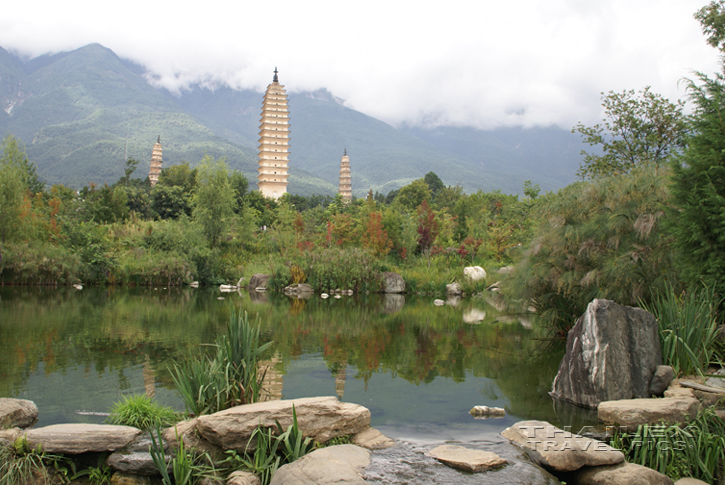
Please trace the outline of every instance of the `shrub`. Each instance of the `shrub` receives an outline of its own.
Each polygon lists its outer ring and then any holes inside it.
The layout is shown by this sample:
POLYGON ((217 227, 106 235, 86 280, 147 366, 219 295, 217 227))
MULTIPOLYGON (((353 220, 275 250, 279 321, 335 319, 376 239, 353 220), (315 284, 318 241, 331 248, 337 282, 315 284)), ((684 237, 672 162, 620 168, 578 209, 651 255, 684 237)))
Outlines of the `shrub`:
POLYGON ((0 269, 2 273, 2 281, 18 284, 36 285, 49 284, 68 284, 80 281, 83 273, 83 264, 77 255, 72 253, 67 249, 61 246, 33 244, 27 243, 18 243, 16 244, 3 244, 0 248, 2 252, 2 265, 0 269))
POLYGON ((115 403, 112 407, 108 421, 112 424, 131 426, 144 430, 149 430, 160 426, 167 427, 177 422, 179 417, 177 413, 171 408, 162 406, 144 394, 125 397, 125 395, 120 402, 115 403))
POLYGON ((513 274, 505 280, 504 292, 509 298, 521 300, 524 306, 534 303, 542 313, 551 308, 545 321, 554 329, 568 330, 585 310, 588 303, 595 298, 607 298, 626 305, 634 305, 641 300, 649 300, 652 288, 663 289, 668 282, 676 281, 673 266, 672 237, 661 228, 669 198, 666 171, 647 165, 635 169, 630 173, 573 184, 546 198, 540 203, 535 219, 541 221, 533 240, 513 274))
POLYGON ((34 449, 29 446, 25 436, 19 436, 11 446, 4 446, 0 448, 0 485, 29 485, 54 483, 54 477, 59 475, 65 477, 65 469, 58 465, 64 460, 61 456, 44 453, 40 445, 34 449))

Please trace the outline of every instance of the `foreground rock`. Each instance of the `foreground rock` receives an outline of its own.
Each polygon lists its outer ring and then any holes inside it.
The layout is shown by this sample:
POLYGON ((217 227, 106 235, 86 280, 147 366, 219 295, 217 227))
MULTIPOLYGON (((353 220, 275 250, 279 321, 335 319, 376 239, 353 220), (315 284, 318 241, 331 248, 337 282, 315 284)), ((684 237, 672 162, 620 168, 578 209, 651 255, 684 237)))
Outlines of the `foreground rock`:
POLYGON ((394 446, 395 442, 376 429, 371 427, 353 436, 353 444, 371 450, 385 449, 394 446))
POLYGON ((624 461, 623 453, 600 441, 582 437, 555 427, 546 421, 521 421, 503 431, 501 435, 527 449, 529 453, 539 464, 555 472, 565 472, 574 471, 586 466, 614 465, 624 461))
POLYGON ((682 423, 687 420, 695 418, 700 408, 700 403, 695 397, 672 397, 657 399, 636 399, 609 401, 600 403, 597 410, 599 420, 605 424, 636 429, 637 426, 644 424, 658 424, 662 422, 669 424, 682 423))
POLYGON ((381 276, 383 280, 383 293, 405 293, 405 282, 403 278, 399 274, 392 272, 382 272, 381 276))
POLYGON ((261 481, 257 476, 250 472, 240 471, 236 471, 231 473, 226 482, 226 485, 261 485, 261 481))
POLYGON ((51 453, 78 454, 90 452, 112 452, 127 446, 142 432, 138 429, 126 426, 88 424, 81 423, 77 424, 61 424, 48 426, 27 431, 26 436, 29 445, 33 448, 40 444, 45 452, 51 453))
POLYGON ((508 462, 492 452, 471 449, 460 446, 448 445, 442 445, 430 450, 429 455, 445 464, 457 469, 463 470, 469 472, 476 473, 502 467, 508 462))
POLYGON ((275 473, 269 485, 329 485, 336 484, 365 485, 366 481, 362 477, 362 472, 370 463, 370 451, 354 445, 338 445, 316 450, 294 462, 283 466, 275 473))
POLYGON ((399 442, 393 447, 372 453, 370 465, 364 469, 364 478, 368 484, 383 485, 437 485, 441 484, 474 485, 522 484, 531 485, 559 485, 560 481, 535 463, 522 448, 496 435, 489 435, 488 439, 469 443, 445 443, 463 446, 467 449, 493 453, 507 461, 508 465, 497 469, 475 474, 447 466, 430 456, 432 450, 442 443, 430 444, 399 442))
POLYGON ((249 443, 252 433, 258 426, 267 427, 274 427, 277 420, 285 430, 292 424, 292 411, 294 406, 297 416, 299 428, 304 435, 318 442, 323 443, 335 437, 351 434, 356 434, 370 427, 370 411, 362 406, 350 403, 342 403, 335 397, 320 397, 289 400, 271 401, 239 406, 210 415, 197 417, 196 428, 200 436, 207 441, 225 450, 235 450, 244 451, 249 444, 249 450, 254 449, 255 443, 249 443))
POLYGON ((574 474, 574 478, 572 482, 578 485, 672 485, 673 481, 667 476, 647 467, 635 464, 627 463, 622 463, 617 465, 583 469, 574 474))
POLYGON ((38 417, 38 409, 33 401, 9 398, 0 398, 0 428, 11 428, 13 427, 24 428, 29 426, 36 422, 38 417))
POLYGON ((551 395, 556 398, 593 408, 603 401, 649 397, 650 383, 658 365, 662 365, 662 360, 657 323, 653 315, 639 308, 626 307, 609 300, 595 299, 589 304, 587 310, 568 333, 566 353, 555 378, 551 395))
POLYGON ((674 370, 670 365, 661 365, 657 367, 650 384, 649 394, 655 396, 662 396, 672 381, 675 375, 674 370))

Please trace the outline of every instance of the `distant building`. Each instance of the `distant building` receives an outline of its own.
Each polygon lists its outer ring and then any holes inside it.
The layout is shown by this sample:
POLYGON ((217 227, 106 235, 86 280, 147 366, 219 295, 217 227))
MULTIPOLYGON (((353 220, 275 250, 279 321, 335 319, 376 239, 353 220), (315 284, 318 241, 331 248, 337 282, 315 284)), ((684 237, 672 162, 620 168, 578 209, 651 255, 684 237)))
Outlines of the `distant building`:
POLYGON ((350 202, 352 200, 351 179, 351 175, 349 158, 345 149, 343 155, 341 159, 340 171, 339 192, 342 196, 343 200, 350 202))
POLYGON ((162 146, 160 143, 160 135, 159 135, 156 143, 153 147, 151 161, 148 175, 152 188, 157 183, 162 167, 162 153, 163 151, 162 146))
POLYGON ((289 118, 286 93, 283 85, 279 85, 277 69, 275 67, 273 81, 268 87, 264 96, 260 128, 258 182, 259 191, 266 197, 277 199, 287 192, 288 178, 288 165, 289 143, 290 139, 289 118))

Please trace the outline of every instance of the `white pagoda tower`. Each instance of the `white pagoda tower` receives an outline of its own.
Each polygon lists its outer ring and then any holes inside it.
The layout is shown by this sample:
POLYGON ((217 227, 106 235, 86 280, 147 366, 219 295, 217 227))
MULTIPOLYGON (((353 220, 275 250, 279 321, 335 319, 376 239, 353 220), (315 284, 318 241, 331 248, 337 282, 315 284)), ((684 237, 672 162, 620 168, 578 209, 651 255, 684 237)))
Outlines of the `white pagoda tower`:
POLYGON ((345 148, 344 153, 341 159, 340 171, 339 188, 339 192, 342 196, 343 200, 349 202, 352 200, 351 179, 351 175, 349 158, 345 148))
POLYGON ((277 199, 287 192, 288 176, 289 132, 289 118, 286 93, 283 85, 279 85, 277 68, 275 68, 273 81, 268 87, 264 96, 260 128, 259 151, 258 186, 260 193, 266 197, 277 199))
POLYGON ((157 183, 162 167, 162 153, 163 151, 162 146, 160 143, 160 134, 157 140, 157 142, 153 147, 152 154, 148 176, 152 187, 157 183))

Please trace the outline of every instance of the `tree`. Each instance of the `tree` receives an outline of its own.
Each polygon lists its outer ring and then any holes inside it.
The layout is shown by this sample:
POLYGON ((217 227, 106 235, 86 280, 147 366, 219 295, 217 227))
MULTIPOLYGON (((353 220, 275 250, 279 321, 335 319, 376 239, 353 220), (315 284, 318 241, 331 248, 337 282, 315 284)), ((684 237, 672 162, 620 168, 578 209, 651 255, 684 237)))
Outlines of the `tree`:
POLYGON ((435 200, 439 192, 445 188, 445 185, 442 181, 438 176, 438 175, 431 171, 427 173, 424 177, 424 181, 428 186, 431 192, 432 198, 435 200))
POLYGON ((722 52, 725 51, 725 0, 713 0, 710 4, 700 9, 694 16, 700 23, 704 34, 706 35, 708 44, 716 48, 722 52))
POLYGON ((420 206, 422 202, 431 200, 431 191, 426 183, 421 179, 412 181, 414 182, 401 188, 395 199, 398 202, 404 207, 411 211, 416 210, 416 208, 420 206))
POLYGON ((709 286, 714 286, 720 295, 725 294, 725 127, 722 122, 725 111, 725 79, 721 74, 712 80, 700 74, 701 86, 689 81, 688 88, 695 108, 691 121, 692 134, 682 158, 676 162, 673 171, 672 195, 677 209, 672 227, 679 250, 678 261, 681 266, 683 278, 693 284, 702 279, 709 286))
POLYGON ((215 247, 225 228, 229 226, 234 216, 235 200, 235 191, 231 184, 226 164, 224 159, 215 160, 212 156, 206 155, 199 164, 196 185, 192 199, 193 217, 201 226, 211 246, 215 247))
POLYGON ((602 105, 606 112, 602 123, 589 127, 579 123, 572 129, 572 133, 579 133, 587 144, 601 148, 601 154, 581 152, 584 158, 577 175, 584 179, 630 172, 635 166, 646 163, 654 163, 657 167, 684 146, 686 130, 686 118, 682 111, 684 102, 678 101, 674 104, 660 95, 650 91, 650 87, 646 87, 637 93, 633 90, 616 93, 611 91, 606 95, 602 94, 602 105))

